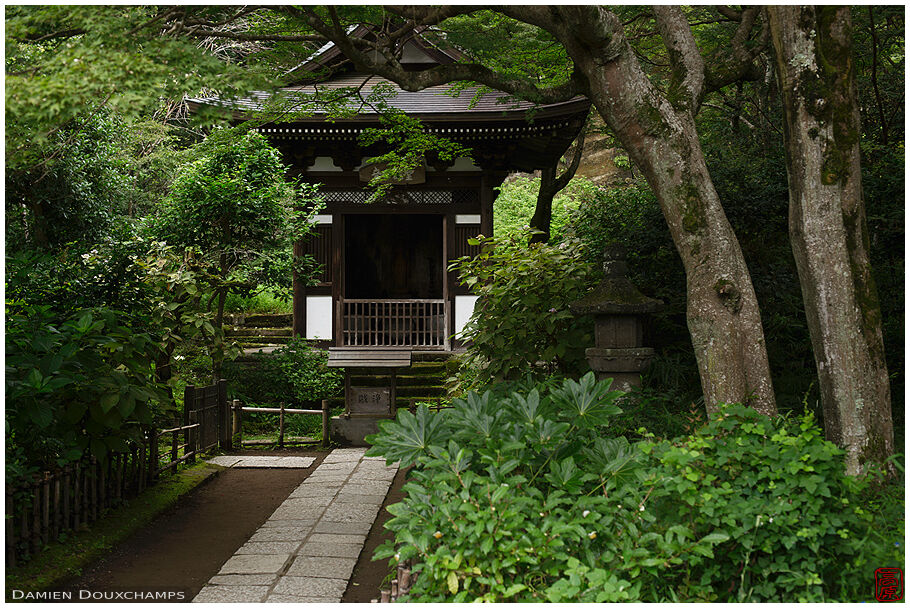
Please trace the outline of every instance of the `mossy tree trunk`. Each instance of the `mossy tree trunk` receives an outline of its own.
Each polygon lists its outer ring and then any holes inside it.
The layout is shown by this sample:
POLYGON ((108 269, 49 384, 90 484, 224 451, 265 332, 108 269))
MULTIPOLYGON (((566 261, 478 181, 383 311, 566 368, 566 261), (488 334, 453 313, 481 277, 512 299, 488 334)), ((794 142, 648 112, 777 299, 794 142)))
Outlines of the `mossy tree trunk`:
MULTIPOLYGON (((332 13, 328 19, 307 8, 291 11, 336 45, 359 69, 383 76, 412 91, 460 80, 474 81, 541 103, 558 103, 585 94, 645 175, 659 201, 687 274, 687 316, 708 411, 714 411, 718 403, 741 402, 769 415, 777 413, 758 305, 741 249, 722 208, 707 169, 693 119, 705 91, 720 88, 746 76, 758 51, 752 52, 743 46, 753 30, 758 7, 747 7, 735 14, 739 24, 734 38, 707 70, 686 19, 680 7, 654 7, 654 12, 675 73, 666 96, 652 84, 625 37, 621 20, 604 7, 584 5, 506 5, 495 8, 502 14, 548 31, 566 50, 574 65, 569 81, 547 88, 479 64, 461 62, 416 72, 406 70, 390 53, 366 53, 346 36, 344 24, 332 13)), ((402 6, 386 8, 416 23, 435 24, 448 17, 476 10, 472 7, 436 7, 402 6)))
POLYGON ((847 471, 858 475, 872 462, 882 463, 893 454, 893 432, 889 383, 883 347, 881 313, 869 257, 869 243, 861 185, 859 137, 860 122, 851 52, 850 7, 775 6, 768 9, 783 102, 790 201, 789 226, 817 368, 827 438, 847 450, 847 471))
MULTIPOLYGON (((656 195, 685 268, 687 280, 687 322, 695 352, 707 409, 712 412, 719 403, 743 402, 768 415, 777 414, 759 309, 745 260, 710 177, 695 128, 694 115, 704 89, 704 67, 687 23, 678 10, 666 13, 655 9, 663 39, 672 50, 679 50, 670 99, 661 94, 647 78, 627 41, 617 36, 601 36, 601 49, 590 49, 592 38, 577 40, 577 51, 567 43, 574 61, 589 79, 591 100, 644 175, 656 195), (683 55, 689 51, 691 64, 683 55)), ((580 37, 590 33, 584 28, 575 28, 580 37)), ((611 15, 603 18, 606 23, 617 18, 611 15)), ((617 21, 614 31, 621 31, 617 21)))
POLYGON ((542 170, 538 195, 534 213, 529 223, 532 228, 538 231, 530 239, 530 243, 548 243, 551 235, 552 213, 552 204, 556 194, 568 185, 579 167, 583 152, 586 131, 582 131, 576 140, 572 160, 564 173, 558 176, 558 169, 559 161, 554 162, 552 166, 542 170))

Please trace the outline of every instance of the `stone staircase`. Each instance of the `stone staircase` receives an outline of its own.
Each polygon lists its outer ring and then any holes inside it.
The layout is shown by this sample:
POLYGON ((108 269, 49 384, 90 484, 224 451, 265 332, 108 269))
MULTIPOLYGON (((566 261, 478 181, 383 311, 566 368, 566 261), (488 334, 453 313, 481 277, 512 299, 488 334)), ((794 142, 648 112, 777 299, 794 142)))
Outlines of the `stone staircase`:
MULTIPOLYGON (((407 408, 410 401, 436 403, 437 399, 446 397, 445 382, 452 372, 447 367, 452 352, 412 351, 412 362, 411 367, 399 370, 396 376, 396 408, 407 408)), ((353 386, 388 386, 388 376, 365 372, 354 371, 351 379, 353 386)), ((343 406, 343 399, 338 399, 332 406, 343 406)))
MULTIPOLYGON (((411 368, 399 370, 396 387, 396 407, 407 408, 410 401, 435 403, 438 398, 444 398, 446 394, 445 382, 452 373, 447 367, 447 363, 452 356, 451 352, 427 351, 413 351, 411 368)), ((225 333, 227 339, 236 341, 244 350, 245 354, 250 354, 260 351, 269 352, 289 342, 293 335, 291 314, 234 314, 225 316, 225 333)), ((367 372, 357 372, 352 379, 354 386, 384 386, 388 384, 388 377, 367 372)), ((343 398, 330 400, 331 407, 344 407, 343 398)), ((240 358, 239 362, 245 362, 247 358, 240 358)))
POLYGON ((247 352, 255 352, 261 350, 268 352, 289 342, 293 335, 291 314, 230 314, 225 316, 225 322, 224 326, 226 339, 235 341, 247 352))

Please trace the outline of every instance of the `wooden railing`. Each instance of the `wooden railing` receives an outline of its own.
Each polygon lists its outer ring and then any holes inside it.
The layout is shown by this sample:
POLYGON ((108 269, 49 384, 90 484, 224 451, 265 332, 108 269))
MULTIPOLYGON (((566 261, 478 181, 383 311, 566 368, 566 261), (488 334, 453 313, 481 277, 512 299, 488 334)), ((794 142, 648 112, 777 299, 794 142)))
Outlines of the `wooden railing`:
POLYGON ((232 437, 230 406, 226 398, 226 380, 208 387, 186 387, 185 395, 184 418, 167 423, 165 429, 150 427, 143 429, 143 438, 130 444, 125 452, 109 454, 104 460, 88 457, 53 471, 42 472, 23 482, 6 486, 5 550, 7 567, 13 567, 30 559, 46 544, 68 530, 76 530, 103 517, 105 512, 154 484, 162 473, 176 471, 179 463, 192 462, 206 451, 219 445, 230 449, 232 437))
POLYGON ((342 310, 342 346, 441 348, 448 349, 447 322, 449 314, 448 302, 442 299, 375 300, 359 299, 346 299, 341 302, 342 310))

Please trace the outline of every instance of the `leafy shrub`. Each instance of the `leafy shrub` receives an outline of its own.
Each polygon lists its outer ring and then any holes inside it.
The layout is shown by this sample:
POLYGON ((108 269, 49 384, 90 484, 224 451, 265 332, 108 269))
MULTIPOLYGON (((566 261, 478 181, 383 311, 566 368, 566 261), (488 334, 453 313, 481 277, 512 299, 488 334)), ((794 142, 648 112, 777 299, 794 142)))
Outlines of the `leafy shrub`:
POLYGON ((575 242, 569 241, 557 246, 539 243, 529 245, 518 236, 470 241, 481 245, 482 252, 474 258, 461 258, 451 266, 459 272, 461 284, 469 286, 479 298, 473 315, 463 331, 463 338, 470 341, 464 361, 468 371, 463 377, 467 384, 485 384, 494 380, 513 380, 528 372, 561 373, 578 373, 588 368, 583 350, 591 344, 593 324, 591 318, 575 318, 568 309, 569 303, 579 299, 592 284, 592 268, 580 259, 575 242))
POLYGON ((131 327, 121 314, 109 309, 79 310, 61 322, 47 307, 26 306, 7 309, 6 398, 7 452, 30 464, 49 467, 77 460, 89 451, 101 459, 109 452, 126 449, 126 440, 140 438, 140 425, 151 423, 157 407, 167 403, 167 396, 155 379, 154 358, 159 346, 154 338, 131 327))
POLYGON ((396 536, 376 551, 375 559, 414 560, 417 578, 409 597, 412 601, 772 601, 865 599, 869 590, 846 586, 845 581, 869 576, 864 545, 874 522, 858 504, 862 483, 843 475, 842 451, 823 439, 811 415, 793 421, 783 418, 772 420, 742 406, 729 406, 696 433, 674 440, 630 442, 608 436, 621 410, 616 404, 620 395, 588 374, 579 381, 567 380, 522 392, 469 393, 436 415, 421 407, 414 415, 400 410, 396 420, 382 423, 368 454, 414 466, 402 501, 388 508, 393 517, 386 525, 396 536))
POLYGON ((226 299, 225 312, 234 312, 266 314, 286 314, 292 312, 291 303, 288 293, 281 293, 285 290, 265 288, 245 297, 237 293, 228 293, 226 299))
POLYGON ((254 404, 277 404, 282 402, 299 406, 311 405, 323 399, 328 399, 338 395, 342 387, 343 375, 340 370, 327 368, 328 353, 313 347, 303 339, 295 339, 271 353, 258 353, 251 356, 252 362, 232 362, 225 365, 223 377, 228 380, 230 389, 235 397, 254 404))
MULTIPOLYGON (((519 175, 509 179, 500 189, 494 204, 494 234, 501 236, 511 236, 527 239, 528 225, 535 212, 540 182, 540 178, 529 175, 519 175)), ((569 182, 568 186, 555 196, 552 205, 551 234, 557 237, 564 235, 574 212, 589 201, 596 191, 594 184, 583 178, 575 178, 569 182)))

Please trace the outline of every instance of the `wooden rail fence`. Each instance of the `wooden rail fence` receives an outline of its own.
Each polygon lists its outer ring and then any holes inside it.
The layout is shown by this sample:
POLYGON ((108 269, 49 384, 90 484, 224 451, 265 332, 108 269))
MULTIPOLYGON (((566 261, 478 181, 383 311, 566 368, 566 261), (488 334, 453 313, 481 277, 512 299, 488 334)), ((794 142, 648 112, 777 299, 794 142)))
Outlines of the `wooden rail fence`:
POLYGON ((121 453, 112 453, 102 461, 89 457, 56 470, 40 473, 31 480, 17 486, 6 485, 5 547, 7 567, 13 567, 29 559, 45 545, 66 531, 79 530, 102 517, 107 510, 139 494, 166 472, 175 472, 180 463, 194 461, 195 457, 216 446, 230 448, 232 437, 230 407, 226 398, 226 380, 215 385, 199 388, 188 386, 185 393, 184 417, 170 428, 161 430, 151 427, 143 429, 143 438, 121 453))

